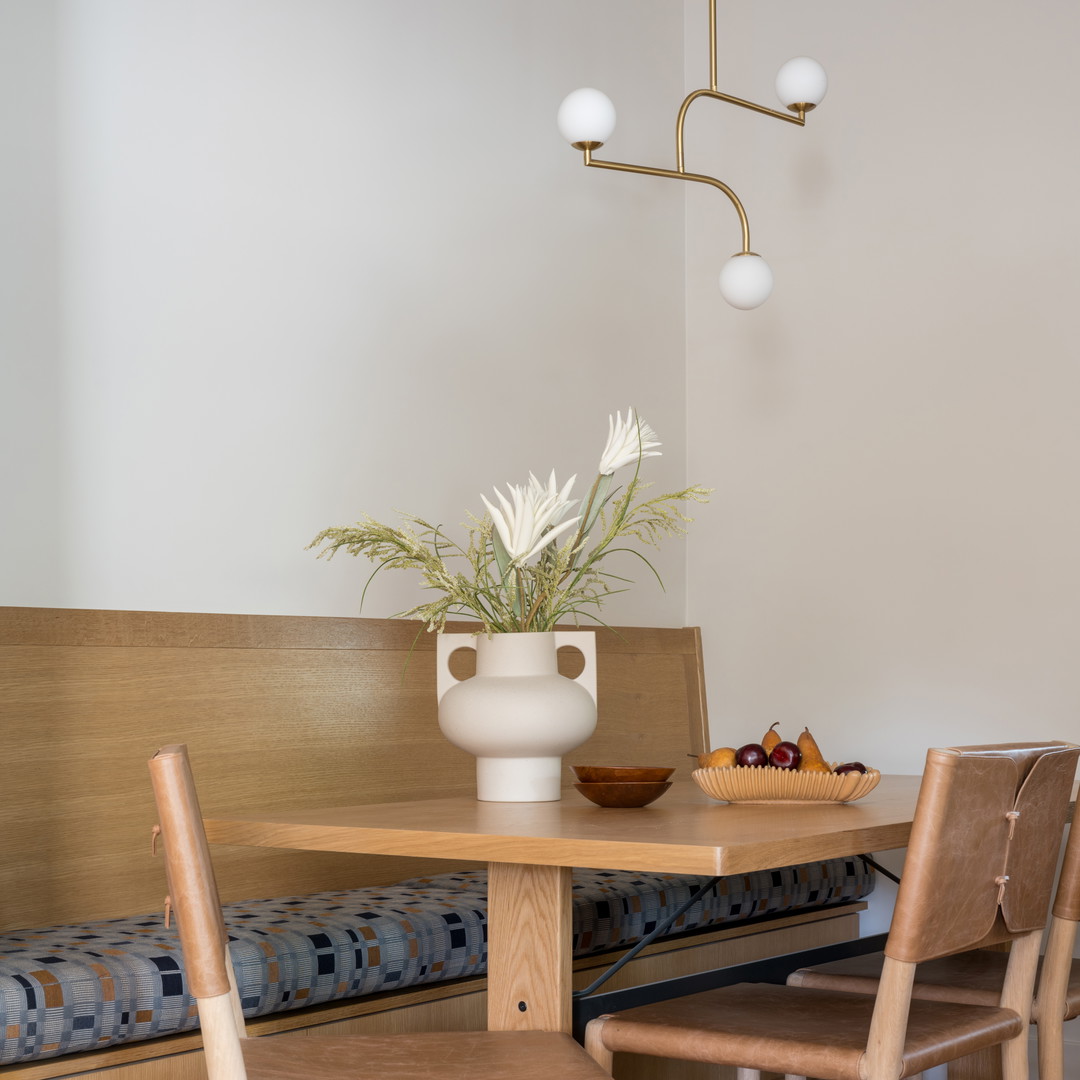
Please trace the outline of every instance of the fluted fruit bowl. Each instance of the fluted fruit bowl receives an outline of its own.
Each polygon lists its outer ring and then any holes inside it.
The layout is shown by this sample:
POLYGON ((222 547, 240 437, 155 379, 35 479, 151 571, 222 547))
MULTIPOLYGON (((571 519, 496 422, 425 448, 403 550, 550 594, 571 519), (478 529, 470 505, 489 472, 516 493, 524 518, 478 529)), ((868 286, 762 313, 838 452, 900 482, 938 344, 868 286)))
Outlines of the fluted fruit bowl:
POLYGON ((866 772, 828 773, 780 769, 769 766, 759 767, 734 766, 725 768, 698 768, 691 773, 693 780, 710 797, 724 802, 773 803, 849 802, 862 798, 876 787, 880 779, 880 771, 870 768, 866 772))

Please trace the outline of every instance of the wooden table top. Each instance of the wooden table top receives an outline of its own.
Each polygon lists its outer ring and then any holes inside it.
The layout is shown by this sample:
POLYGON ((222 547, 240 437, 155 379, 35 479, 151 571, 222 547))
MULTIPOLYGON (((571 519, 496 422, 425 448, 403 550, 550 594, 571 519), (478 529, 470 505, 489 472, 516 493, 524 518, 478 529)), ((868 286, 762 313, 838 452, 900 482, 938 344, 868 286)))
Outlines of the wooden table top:
POLYGON ((211 843, 556 866, 583 866, 703 875, 740 873, 820 859, 901 848, 907 844, 920 781, 920 776, 883 776, 878 786, 865 798, 848 804, 727 804, 710 799, 691 781, 679 781, 655 803, 640 809, 600 809, 570 788, 557 803, 487 803, 464 797, 278 812, 273 810, 226 818, 206 818, 206 830, 211 843))

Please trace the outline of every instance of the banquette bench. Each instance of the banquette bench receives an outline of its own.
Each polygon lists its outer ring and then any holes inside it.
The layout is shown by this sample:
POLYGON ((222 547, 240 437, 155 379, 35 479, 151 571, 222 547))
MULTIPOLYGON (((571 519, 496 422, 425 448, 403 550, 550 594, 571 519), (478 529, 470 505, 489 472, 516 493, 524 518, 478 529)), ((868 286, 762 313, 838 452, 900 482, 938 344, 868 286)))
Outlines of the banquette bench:
MULTIPOLYGON (((434 640, 415 623, 390 620, 0 608, 0 709, 5 737, 0 806, 0 1069, 18 1080, 94 1075, 102 1080, 185 1080, 203 1075, 194 1008, 185 988, 174 928, 163 925, 163 867, 151 855, 152 804, 145 762, 162 743, 188 743, 206 811, 228 813, 259 805, 351 804, 471 793, 473 760, 444 741, 435 722, 434 640)), ((245 1010, 263 1033, 303 1027, 309 1034, 482 1028, 484 1023, 485 868, 393 858, 219 848, 215 858, 245 1010)), ((723 880, 607 984, 616 988, 849 939, 874 880, 870 869, 850 858, 723 880)), ((599 697, 598 731, 571 762, 668 764, 686 774, 708 741, 699 634, 695 628, 597 630, 599 697)), ((581 869, 575 872, 574 942, 578 985, 586 985, 623 949, 687 900, 701 879, 581 869)), ((629 1059, 617 1065, 617 1077, 644 1075, 629 1059)), ((580 654, 564 649, 559 662, 570 675, 580 654)))

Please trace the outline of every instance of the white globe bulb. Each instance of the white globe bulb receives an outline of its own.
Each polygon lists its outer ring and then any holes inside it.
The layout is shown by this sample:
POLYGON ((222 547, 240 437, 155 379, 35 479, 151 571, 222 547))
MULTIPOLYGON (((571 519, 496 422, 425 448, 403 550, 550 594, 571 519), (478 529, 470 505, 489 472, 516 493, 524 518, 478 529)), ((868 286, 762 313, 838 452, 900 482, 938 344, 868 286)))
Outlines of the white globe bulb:
POLYGON ((773 274, 766 261, 757 254, 741 254, 731 257, 723 267, 719 277, 719 285, 721 294, 727 302, 738 309, 749 310, 758 307, 768 299, 773 287, 773 274))
POLYGON ((616 116, 614 105, 608 97, 600 91, 592 88, 581 88, 572 92, 564 99, 559 108, 557 121, 560 132, 571 144, 586 143, 602 144, 609 139, 615 128, 616 116))
POLYGON ((820 63, 808 57, 796 57, 786 62, 780 69, 776 78, 776 92, 782 104, 789 108, 798 105, 814 106, 819 105, 826 93, 828 84, 826 73, 820 63))

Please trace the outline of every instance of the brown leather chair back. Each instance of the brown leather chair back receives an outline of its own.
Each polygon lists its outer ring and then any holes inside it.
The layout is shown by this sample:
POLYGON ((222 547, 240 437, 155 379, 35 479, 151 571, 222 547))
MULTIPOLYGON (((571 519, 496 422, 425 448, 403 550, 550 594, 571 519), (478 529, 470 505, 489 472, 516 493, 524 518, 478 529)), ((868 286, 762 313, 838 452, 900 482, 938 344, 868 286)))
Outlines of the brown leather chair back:
POLYGON ((1043 755, 1035 765, 1022 786, 1016 802, 1016 828, 1010 844, 1006 870, 1008 881, 1002 901, 1002 916, 1009 931, 1015 935, 1046 926, 1048 902, 1057 868, 1061 839, 1076 767, 1076 751, 1043 755))
POLYGON ((1080 748, 1062 743, 984 747, 962 747, 929 750, 893 921, 884 953, 897 960, 918 963, 982 944, 994 933, 998 941, 1044 926, 1052 892, 1057 852, 1080 748))

